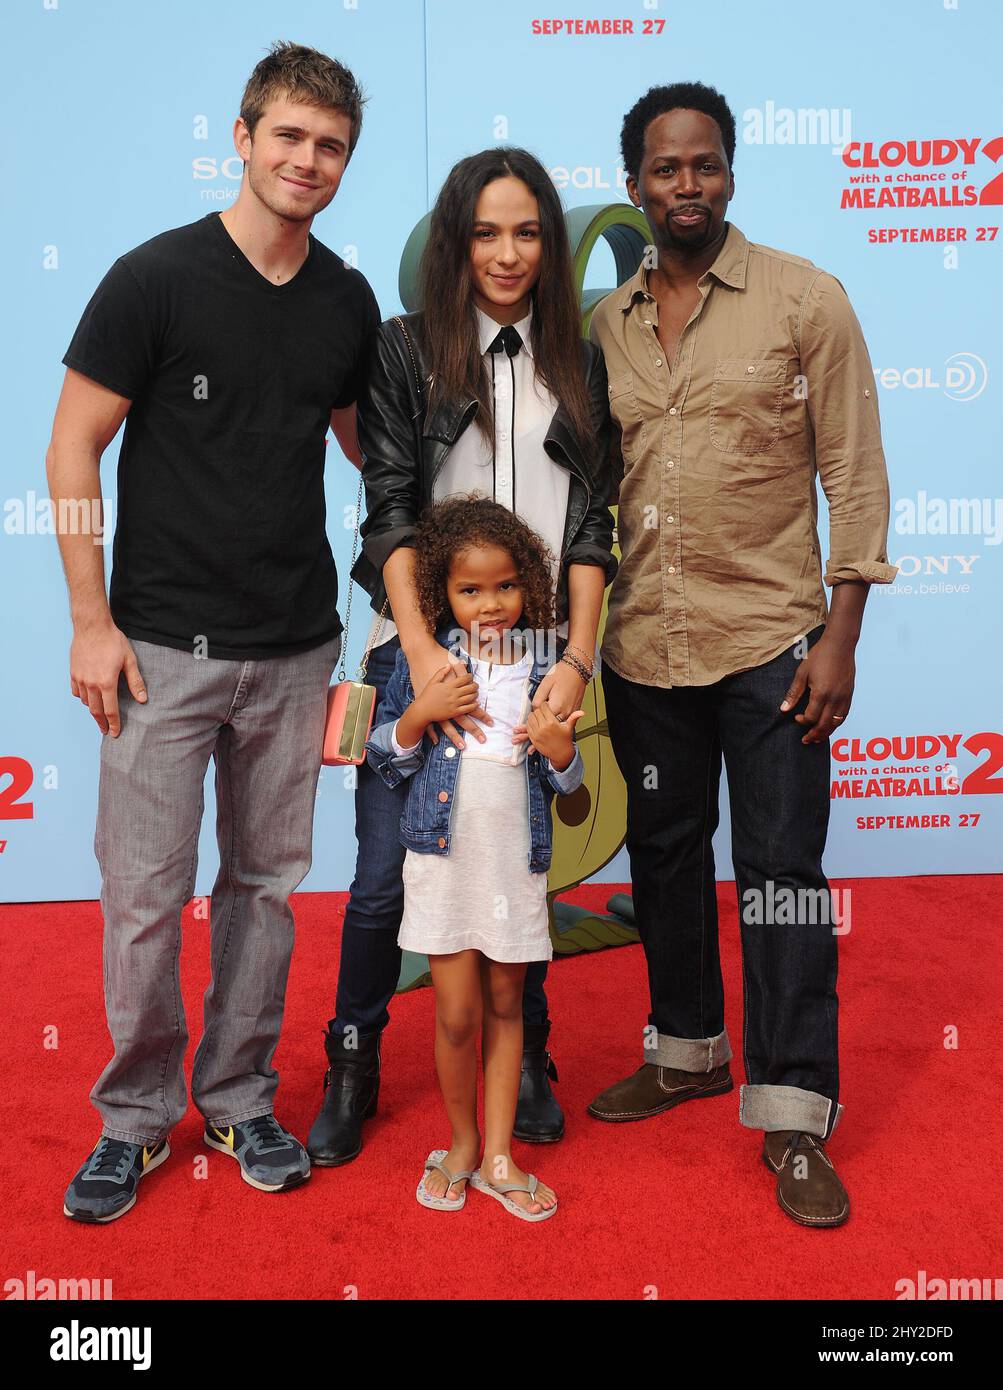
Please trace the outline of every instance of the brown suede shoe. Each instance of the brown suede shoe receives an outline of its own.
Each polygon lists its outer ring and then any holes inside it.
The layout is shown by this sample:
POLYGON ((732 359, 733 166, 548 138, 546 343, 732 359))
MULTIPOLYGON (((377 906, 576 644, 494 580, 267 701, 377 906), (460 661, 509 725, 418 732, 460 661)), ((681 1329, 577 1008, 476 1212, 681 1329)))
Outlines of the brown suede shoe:
POLYGON ((688 1100, 727 1093, 734 1088, 728 1065, 724 1064, 710 1072, 695 1073, 645 1063, 632 1075, 601 1092, 587 1108, 589 1114, 598 1119, 611 1122, 635 1121, 656 1115, 688 1100))
POLYGON ((804 1225, 816 1227, 837 1227, 848 1221, 850 1208, 848 1195, 824 1149, 824 1141, 814 1135, 795 1131, 777 1131, 765 1133, 763 1155, 765 1163, 778 1177, 776 1192, 779 1205, 792 1219, 804 1225))

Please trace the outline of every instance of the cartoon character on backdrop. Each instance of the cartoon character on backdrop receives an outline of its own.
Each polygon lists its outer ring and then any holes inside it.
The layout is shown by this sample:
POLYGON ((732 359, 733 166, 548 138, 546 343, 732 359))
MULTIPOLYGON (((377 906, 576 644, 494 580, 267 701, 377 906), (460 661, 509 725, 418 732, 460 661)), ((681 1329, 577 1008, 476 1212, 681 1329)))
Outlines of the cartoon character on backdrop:
MULTIPOLYGON (((609 742, 601 675, 598 671, 581 702, 585 713, 574 733, 586 768, 585 779, 576 793, 553 798, 553 855, 547 883, 550 930, 555 957, 638 942, 630 895, 617 893, 608 900, 606 914, 560 901, 560 897, 600 871, 617 853, 625 841, 626 790, 609 742)), ((601 237, 614 256, 617 285, 625 283, 635 272, 652 237, 643 213, 627 204, 577 207, 566 214, 565 220, 574 258, 574 275, 582 307, 582 331, 587 336, 593 308, 611 289, 584 290, 585 273, 592 251, 601 237)), ((403 250, 399 275, 399 295, 406 312, 420 309, 416 291, 418 266, 428 233, 430 213, 415 226, 403 250)), ((431 983, 426 957, 404 950, 398 993, 431 983)), ((599 627, 600 639, 605 625, 607 604, 604 598, 599 627)), ((614 555, 620 556, 614 535, 614 555)))

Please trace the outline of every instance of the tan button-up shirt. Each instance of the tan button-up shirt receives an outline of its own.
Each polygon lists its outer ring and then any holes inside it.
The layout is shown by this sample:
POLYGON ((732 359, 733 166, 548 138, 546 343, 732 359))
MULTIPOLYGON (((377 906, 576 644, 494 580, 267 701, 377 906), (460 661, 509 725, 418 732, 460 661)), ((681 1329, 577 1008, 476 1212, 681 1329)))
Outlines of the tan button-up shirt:
POLYGON ((620 434, 618 535, 621 563, 610 593, 601 657, 629 681, 662 687, 704 685, 769 661, 827 618, 817 524, 816 473, 829 505, 830 551, 824 582, 852 580, 887 583, 897 574, 886 553, 889 500, 874 376, 858 322, 840 282, 803 259, 751 243, 731 223, 721 253, 699 282, 700 300, 680 336, 674 362, 668 362, 657 336, 657 303, 648 290, 646 267, 599 303, 592 316, 590 337, 603 351, 608 371, 611 414, 620 434))

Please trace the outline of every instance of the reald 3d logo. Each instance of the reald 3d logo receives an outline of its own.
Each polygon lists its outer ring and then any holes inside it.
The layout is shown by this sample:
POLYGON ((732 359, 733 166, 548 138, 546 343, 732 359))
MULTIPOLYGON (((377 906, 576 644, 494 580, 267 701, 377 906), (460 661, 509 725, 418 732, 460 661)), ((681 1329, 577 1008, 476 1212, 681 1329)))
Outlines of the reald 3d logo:
POLYGON ((984 392, 988 379, 988 369, 985 360, 975 354, 964 352, 954 354, 945 361, 941 380, 931 366, 912 366, 904 368, 874 368, 875 379, 883 389, 892 390, 902 387, 908 390, 941 390, 949 399, 963 401, 974 400, 984 392))

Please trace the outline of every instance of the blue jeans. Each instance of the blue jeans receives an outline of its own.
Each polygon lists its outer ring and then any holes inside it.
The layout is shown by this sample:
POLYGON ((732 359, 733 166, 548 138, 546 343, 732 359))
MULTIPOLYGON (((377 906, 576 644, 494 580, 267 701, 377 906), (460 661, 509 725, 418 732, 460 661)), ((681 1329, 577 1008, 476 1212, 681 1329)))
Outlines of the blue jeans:
MULTIPOLYGON (((407 780, 391 790, 366 762, 357 767, 356 810, 357 863, 344 920, 335 1014, 329 1025, 334 1033, 343 1033, 348 1026, 355 1026, 362 1037, 382 1030, 389 1022, 388 1004, 396 989, 401 969, 401 951, 396 942, 403 912, 403 867, 405 850, 399 839, 399 825, 408 791, 407 780)), ((541 1024, 547 1021, 547 1002, 544 987, 548 962, 530 962, 524 984, 523 1011, 526 1024, 541 1024)), ((394 667, 400 644, 397 636, 372 650, 367 667, 367 681, 376 687, 380 702, 394 667)))
MULTIPOLYGON (((645 1061, 694 1072, 711 1071, 733 1056, 725 1029, 712 836, 717 826, 721 755, 727 768, 743 959, 745 1084, 742 1088, 741 1123, 766 1130, 798 1129, 827 1138, 838 1120, 837 947, 831 894, 821 866, 829 815, 829 743, 802 745, 804 728, 792 718, 807 705, 807 693, 795 710, 781 714, 779 707, 803 654, 794 646, 770 662, 703 687, 659 688, 632 683, 604 664, 602 675, 611 742, 627 787, 627 838, 635 914, 647 960, 651 999, 645 1061)), ((807 639, 811 646, 825 629, 817 628, 807 639)))

